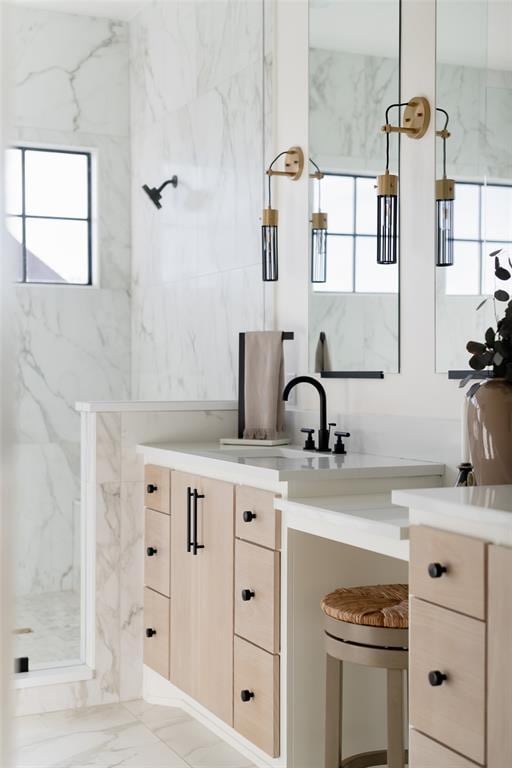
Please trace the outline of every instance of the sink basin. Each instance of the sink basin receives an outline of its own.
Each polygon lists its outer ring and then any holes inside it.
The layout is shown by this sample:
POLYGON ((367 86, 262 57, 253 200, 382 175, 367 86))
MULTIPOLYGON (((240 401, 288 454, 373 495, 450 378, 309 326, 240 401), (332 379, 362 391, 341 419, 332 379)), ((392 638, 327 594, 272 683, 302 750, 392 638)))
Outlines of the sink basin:
POLYGON ((257 446, 233 446, 223 445, 219 447, 219 453, 240 458, 266 458, 270 459, 285 458, 291 458, 300 459, 306 456, 316 456, 321 455, 314 451, 304 451, 301 447, 289 446, 275 446, 271 447, 257 446))

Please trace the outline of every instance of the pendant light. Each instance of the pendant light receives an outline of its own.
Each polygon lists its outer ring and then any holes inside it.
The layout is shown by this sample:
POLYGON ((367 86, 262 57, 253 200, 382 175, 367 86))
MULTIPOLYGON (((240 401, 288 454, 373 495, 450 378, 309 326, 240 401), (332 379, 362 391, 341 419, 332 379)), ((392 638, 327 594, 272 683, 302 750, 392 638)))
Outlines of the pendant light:
POLYGON ((266 171, 268 178, 268 206, 263 210, 262 217, 262 278, 264 282, 273 282, 278 280, 278 210, 272 208, 271 187, 271 176, 285 176, 293 180, 298 180, 302 174, 304 163, 304 156, 301 147, 293 147, 278 154, 273 160, 266 171), (281 171, 273 170, 274 163, 285 155, 285 170, 281 171))
POLYGON ((317 164, 310 157, 310 162, 316 170, 309 177, 318 180, 318 210, 312 213, 311 266, 311 283, 325 283, 327 280, 327 238, 328 220, 327 213, 321 211, 321 180, 325 177, 317 164))
POLYGON ((436 135, 442 139, 442 155, 443 175, 441 179, 436 180, 436 266, 441 267, 452 266, 454 262, 454 216, 455 180, 447 178, 446 167, 446 141, 451 135, 448 131, 449 116, 445 109, 435 108, 445 116, 445 123, 442 130, 436 131, 436 135))
POLYGON ((385 124, 381 130, 386 133, 386 164, 385 173, 377 176, 377 263, 383 265, 396 264, 398 253, 398 187, 399 181, 398 176, 389 172, 390 156, 390 133, 403 133, 412 138, 418 139, 424 136, 428 128, 430 120, 430 105, 427 99, 423 97, 415 97, 408 102, 393 104, 387 107, 385 115, 385 124), (389 123, 389 113, 391 109, 405 107, 403 125, 394 126, 389 123))

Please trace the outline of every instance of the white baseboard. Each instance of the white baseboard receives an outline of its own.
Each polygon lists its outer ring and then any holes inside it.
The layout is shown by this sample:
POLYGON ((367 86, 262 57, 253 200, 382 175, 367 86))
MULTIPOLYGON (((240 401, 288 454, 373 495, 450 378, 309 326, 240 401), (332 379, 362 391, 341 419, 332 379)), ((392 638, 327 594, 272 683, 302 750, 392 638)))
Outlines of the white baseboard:
POLYGON ((144 665, 143 680, 143 699, 150 704, 180 708, 205 726, 250 760, 258 768, 286 768, 286 759, 284 754, 275 759, 271 758, 196 701, 153 670, 144 665))

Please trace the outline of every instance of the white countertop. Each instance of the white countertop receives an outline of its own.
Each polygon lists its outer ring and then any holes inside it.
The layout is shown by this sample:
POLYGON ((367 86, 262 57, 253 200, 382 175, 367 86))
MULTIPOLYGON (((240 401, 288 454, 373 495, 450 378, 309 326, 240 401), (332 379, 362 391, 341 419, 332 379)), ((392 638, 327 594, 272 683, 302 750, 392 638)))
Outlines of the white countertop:
POLYGON ((409 553, 408 531, 409 527, 408 509, 392 504, 390 493, 374 494, 317 497, 304 499, 275 499, 274 506, 283 512, 285 525, 288 528, 401 559, 407 560, 409 553))
POLYGON ((200 411, 225 411, 238 410, 238 403, 234 401, 131 401, 87 401, 76 402, 75 409, 80 412, 100 413, 103 412, 177 412, 200 411))
POLYGON ((325 454, 303 451, 301 447, 294 446, 274 447, 232 446, 215 443, 149 443, 137 446, 137 451, 144 455, 146 463, 154 463, 184 471, 208 475, 237 482, 267 482, 270 489, 281 483, 300 479, 317 481, 404 477, 443 476, 445 465, 406 459, 351 453, 345 455, 325 454))
POLYGON ((410 508, 410 525, 425 525, 477 537, 500 544, 512 545, 512 485, 488 486, 438 488, 419 490, 397 490, 392 493, 393 503, 410 508))

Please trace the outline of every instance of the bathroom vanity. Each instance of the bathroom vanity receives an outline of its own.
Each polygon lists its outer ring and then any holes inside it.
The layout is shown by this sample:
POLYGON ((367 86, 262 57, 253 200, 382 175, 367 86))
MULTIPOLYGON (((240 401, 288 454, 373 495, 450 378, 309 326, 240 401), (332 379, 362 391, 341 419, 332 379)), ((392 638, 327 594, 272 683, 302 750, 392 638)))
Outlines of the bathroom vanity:
MULTIPOLYGON (((191 443, 187 444, 146 444, 138 447, 145 461, 145 579, 144 698, 150 702, 182 706, 222 735, 259 766, 311 768, 323 753, 323 663, 322 622, 319 602, 324 593, 336 586, 407 580, 408 538, 408 512, 391 504, 390 490, 440 486, 444 469, 440 464, 364 455, 319 454, 292 447, 268 448, 191 443)), ((347 685, 354 688, 354 726, 350 732, 355 745, 382 741, 379 718, 374 717, 375 728, 368 728, 357 712, 379 704, 381 692, 365 699, 365 679, 349 679, 347 685)))
POLYGON ((465 488, 447 488, 419 491, 396 491, 393 500, 410 508, 411 537, 410 570, 411 609, 410 616, 410 760, 412 768, 429 768, 433 766, 502 768, 512 764, 512 664, 510 653, 512 642, 511 587, 512 579, 512 490, 509 485, 465 488))

